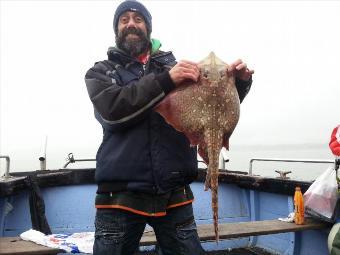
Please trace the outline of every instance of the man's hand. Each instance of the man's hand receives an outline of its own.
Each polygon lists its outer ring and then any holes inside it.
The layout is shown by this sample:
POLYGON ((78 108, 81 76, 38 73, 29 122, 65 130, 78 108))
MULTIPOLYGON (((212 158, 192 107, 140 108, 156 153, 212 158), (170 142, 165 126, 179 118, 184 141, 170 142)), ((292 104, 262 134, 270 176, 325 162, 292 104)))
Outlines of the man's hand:
POLYGON ((245 63, 240 59, 237 60, 231 64, 230 65, 227 71, 227 73, 230 77, 232 75, 240 79, 240 80, 247 81, 251 78, 252 74, 254 74, 254 70, 250 70, 247 68, 247 64, 245 63))
POLYGON ((197 64, 193 62, 185 60, 182 60, 177 63, 169 72, 169 74, 176 87, 180 85, 183 81, 190 80, 197 82, 200 74, 200 72, 199 68, 197 64))

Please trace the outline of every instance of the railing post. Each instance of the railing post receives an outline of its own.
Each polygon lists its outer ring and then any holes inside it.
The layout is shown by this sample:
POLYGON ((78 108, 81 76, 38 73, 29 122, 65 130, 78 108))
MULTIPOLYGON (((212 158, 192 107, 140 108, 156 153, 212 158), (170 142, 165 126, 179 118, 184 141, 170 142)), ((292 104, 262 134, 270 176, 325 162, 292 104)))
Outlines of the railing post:
POLYGON ((229 158, 227 152, 227 150, 223 147, 220 152, 219 157, 219 169, 224 169, 222 170, 226 169, 225 164, 227 162, 229 162, 229 158))
POLYGON ((249 165, 249 175, 252 175, 252 164, 254 160, 255 159, 251 159, 249 165))
POLYGON ((9 174, 10 168, 10 157, 8 156, 1 156, 0 154, 0 158, 2 158, 6 159, 6 168, 4 176, 5 179, 7 179, 11 176, 9 174))
POLYGON ((40 170, 46 170, 46 157, 47 141, 47 136, 45 136, 45 140, 44 138, 42 145, 41 146, 41 150, 39 156, 40 166, 40 170))

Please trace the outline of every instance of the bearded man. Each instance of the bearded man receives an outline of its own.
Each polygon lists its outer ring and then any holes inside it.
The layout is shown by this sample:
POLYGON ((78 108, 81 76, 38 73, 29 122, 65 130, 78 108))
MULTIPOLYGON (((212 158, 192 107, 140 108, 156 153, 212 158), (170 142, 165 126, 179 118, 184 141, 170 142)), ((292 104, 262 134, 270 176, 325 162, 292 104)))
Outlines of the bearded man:
MULTIPOLYGON (((160 51, 161 43, 157 40, 151 39, 152 25, 151 15, 144 5, 136 1, 128 0, 121 3, 115 11, 113 25, 116 38, 116 46, 108 49, 108 59, 97 63, 86 73, 85 79, 89 95, 94 107, 96 118, 103 127, 103 139, 96 156, 97 161, 95 179, 98 186, 95 204, 96 208, 94 254, 133 255, 138 249, 139 243, 147 223, 154 229, 159 247, 158 253, 166 255, 204 254, 198 236, 192 208, 193 195, 189 185, 197 176, 197 148, 192 148, 187 138, 168 124, 153 108, 172 90, 187 80, 198 81, 200 72, 196 63, 189 61, 181 61, 177 63, 172 53, 160 51)), ((239 80, 238 85, 241 101, 245 96, 251 85, 251 73, 241 61, 237 61, 233 67, 235 71, 247 78, 246 81, 239 80)))

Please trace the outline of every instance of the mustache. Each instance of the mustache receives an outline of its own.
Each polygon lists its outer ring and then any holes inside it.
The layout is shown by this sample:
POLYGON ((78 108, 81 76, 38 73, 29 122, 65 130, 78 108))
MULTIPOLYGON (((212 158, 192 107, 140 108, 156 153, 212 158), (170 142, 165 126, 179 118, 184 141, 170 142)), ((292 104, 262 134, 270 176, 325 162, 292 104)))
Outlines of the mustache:
POLYGON ((140 37, 141 38, 145 38, 146 36, 142 30, 134 27, 130 27, 128 28, 124 28, 126 29, 122 30, 121 35, 124 39, 128 34, 134 34, 140 37))

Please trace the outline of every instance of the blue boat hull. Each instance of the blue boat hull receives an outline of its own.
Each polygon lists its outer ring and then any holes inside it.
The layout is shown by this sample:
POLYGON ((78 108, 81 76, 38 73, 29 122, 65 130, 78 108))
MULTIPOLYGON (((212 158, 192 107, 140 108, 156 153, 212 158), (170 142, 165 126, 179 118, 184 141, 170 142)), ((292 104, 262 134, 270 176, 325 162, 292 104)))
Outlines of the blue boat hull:
MULTIPOLYGON (((94 202, 96 190, 96 184, 75 184, 41 188, 41 192, 44 200, 46 217, 53 233, 69 233, 94 231, 94 221, 95 213, 94 202)), ((219 222, 240 222, 276 219, 280 217, 286 217, 293 209, 293 200, 291 195, 280 194, 243 188, 236 184, 221 182, 219 188, 219 222)), ((327 241, 329 230, 307 230, 309 231, 296 232, 249 237, 220 241, 218 245, 214 242, 202 242, 204 249, 208 251, 253 246, 263 248, 275 254, 296 255, 319 255, 328 254, 327 241)), ((17 236, 32 227, 28 198, 29 194, 26 189, 11 195, 0 197, 0 236, 17 236)), ((211 198, 210 191, 203 191, 203 182, 195 182, 191 185, 195 198, 193 206, 197 224, 212 223, 211 198)))

